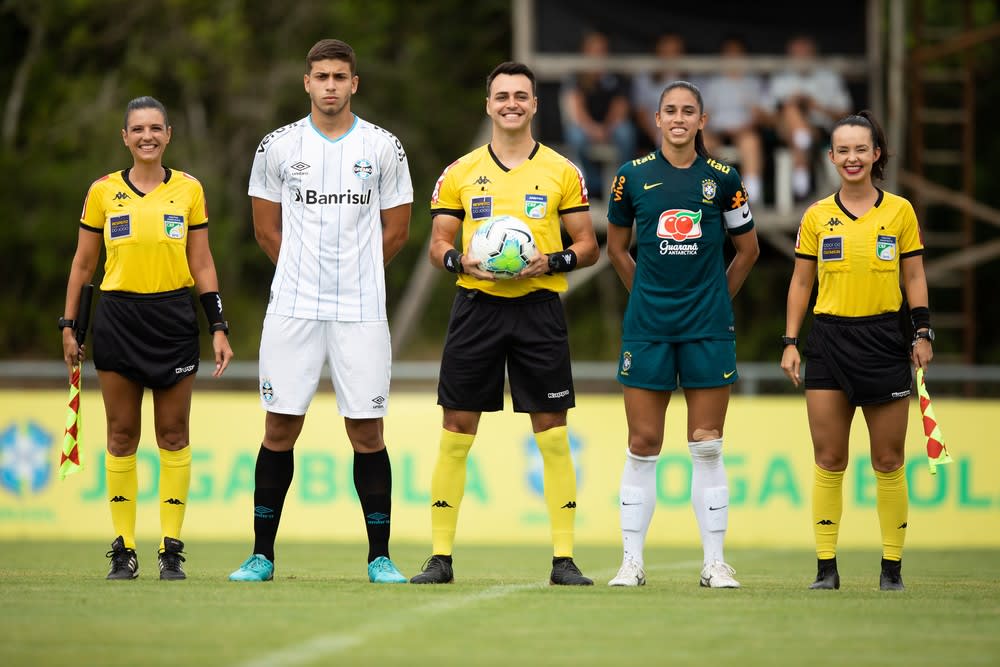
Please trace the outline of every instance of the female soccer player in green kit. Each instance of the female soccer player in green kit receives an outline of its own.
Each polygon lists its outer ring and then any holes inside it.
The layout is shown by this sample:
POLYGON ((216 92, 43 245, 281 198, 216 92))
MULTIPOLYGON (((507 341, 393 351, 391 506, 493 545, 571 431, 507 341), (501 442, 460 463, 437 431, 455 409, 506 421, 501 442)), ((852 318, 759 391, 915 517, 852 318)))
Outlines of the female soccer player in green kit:
POLYGON ((624 400, 628 429, 628 449, 619 493, 624 554, 621 568, 610 586, 636 586, 645 584, 643 547, 656 502, 656 465, 663 441, 666 410, 673 391, 682 385, 687 406, 687 438, 692 460, 692 503, 700 530, 705 556, 699 584, 712 588, 739 588, 734 571, 723 559, 723 544, 728 521, 728 484, 722 457, 723 432, 731 385, 736 381, 735 330, 731 301, 742 285, 760 252, 745 189, 735 168, 711 159, 705 147, 702 132, 707 119, 699 89, 686 81, 674 81, 661 94, 655 122, 663 134, 659 150, 623 165, 615 176, 608 215, 608 255, 630 295, 624 319, 618 379, 624 386, 624 400), (727 235, 735 245, 736 255, 727 267, 722 253, 727 235), (636 259, 630 253, 634 227, 637 246, 636 259))

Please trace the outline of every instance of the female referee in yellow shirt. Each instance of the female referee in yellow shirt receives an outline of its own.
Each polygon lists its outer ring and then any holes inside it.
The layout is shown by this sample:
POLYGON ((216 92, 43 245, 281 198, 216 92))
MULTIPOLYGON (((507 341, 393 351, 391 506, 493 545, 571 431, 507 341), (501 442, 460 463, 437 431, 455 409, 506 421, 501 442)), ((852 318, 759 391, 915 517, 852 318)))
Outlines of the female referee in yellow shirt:
POLYGON ((908 502, 904 463, 904 448, 912 383, 910 364, 925 368, 933 357, 927 285, 922 259, 923 245, 913 208, 907 200, 877 188, 873 181, 882 179, 888 155, 884 133, 870 112, 863 111, 837 121, 832 131, 830 157, 841 179, 840 191, 812 205, 802 218, 796 242, 796 261, 788 292, 781 367, 797 387, 800 382, 799 332, 817 275, 819 283, 814 322, 804 349, 807 412, 814 450, 813 518, 819 569, 812 589, 839 589, 836 548, 841 518, 843 476, 848 463, 848 439, 856 407, 860 405, 869 431, 871 459, 877 482, 876 502, 883 542, 880 590, 902 590, 901 559, 907 524, 908 502), (914 330, 901 326, 900 272, 914 330))
POLYGON ((190 286, 196 285, 212 331, 216 378, 224 372, 232 357, 215 268, 209 245, 205 199, 201 184, 188 174, 164 167, 161 160, 172 135, 164 106, 152 97, 139 97, 128 103, 121 137, 134 158, 132 167, 100 178, 91 185, 82 211, 77 246, 68 282, 64 316, 58 321, 63 337, 64 359, 70 371, 84 356, 73 334, 81 287, 92 279, 104 242, 107 258, 93 326, 94 356, 106 412, 107 428, 106 480, 115 538, 108 556, 112 564, 107 579, 135 579, 138 575, 135 541, 137 483, 136 454, 140 436, 141 406, 145 387, 153 392, 155 433, 160 455, 159 499, 162 536, 158 556, 161 580, 185 579, 180 534, 190 481, 189 421, 193 383, 199 364, 199 329, 190 286))

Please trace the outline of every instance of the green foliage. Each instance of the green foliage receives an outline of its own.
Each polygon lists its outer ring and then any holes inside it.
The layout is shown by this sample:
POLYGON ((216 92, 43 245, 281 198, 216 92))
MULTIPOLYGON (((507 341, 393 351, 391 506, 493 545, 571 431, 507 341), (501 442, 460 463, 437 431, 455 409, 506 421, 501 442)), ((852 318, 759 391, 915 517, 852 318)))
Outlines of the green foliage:
MULTIPOLYGON (((3 243, 8 282, 0 297, 0 344, 5 356, 58 358, 60 347, 52 322, 62 311, 66 280, 77 237, 79 211, 91 181, 132 164, 119 138, 125 104, 138 95, 152 95, 165 103, 174 135, 164 163, 199 177, 208 196, 212 248, 233 331, 232 345, 242 359, 256 356, 260 324, 273 267, 254 242, 246 188, 254 150, 263 135, 308 113, 308 101, 301 84, 307 49, 320 38, 337 37, 350 43, 358 53, 360 84, 353 108, 361 116, 396 133, 407 149, 416 194, 410 244, 395 260, 387 276, 391 310, 416 262, 426 261, 421 250, 431 227, 426 204, 440 170, 469 147, 483 116, 484 77, 495 64, 509 56, 509 2, 494 0, 469 5, 458 0, 439 0, 432 4, 309 0, 292 3, 201 2, 196 0, 65 1, 52 3, 12 0, 0 7, 0 83, 5 91, 0 149, 3 178, 0 214, 8 224, 3 243)), ((449 289, 435 298, 450 302, 449 289)))

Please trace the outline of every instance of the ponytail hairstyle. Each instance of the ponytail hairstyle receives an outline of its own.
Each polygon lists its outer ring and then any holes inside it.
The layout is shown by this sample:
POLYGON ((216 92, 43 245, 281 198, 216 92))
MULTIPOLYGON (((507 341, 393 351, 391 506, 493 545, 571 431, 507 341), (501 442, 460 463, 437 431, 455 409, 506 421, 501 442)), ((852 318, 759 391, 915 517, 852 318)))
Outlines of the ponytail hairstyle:
MULTIPOLYGON (((666 95, 671 91, 677 88, 682 88, 688 90, 695 97, 698 107, 699 115, 704 114, 704 104, 702 95, 699 88, 695 85, 687 81, 677 80, 668 84, 663 90, 659 99, 658 108, 662 107, 663 101, 666 95)), ((695 150, 697 154, 707 160, 712 158, 706 146, 702 130, 698 129, 695 138, 695 150)))
POLYGON ((842 118, 835 123, 831 130, 831 136, 836 129, 843 126, 856 126, 868 129, 871 133, 873 149, 880 149, 880 157, 873 163, 871 171, 873 179, 883 180, 885 170, 889 157, 889 153, 885 133, 871 111, 863 110, 855 114, 842 118))

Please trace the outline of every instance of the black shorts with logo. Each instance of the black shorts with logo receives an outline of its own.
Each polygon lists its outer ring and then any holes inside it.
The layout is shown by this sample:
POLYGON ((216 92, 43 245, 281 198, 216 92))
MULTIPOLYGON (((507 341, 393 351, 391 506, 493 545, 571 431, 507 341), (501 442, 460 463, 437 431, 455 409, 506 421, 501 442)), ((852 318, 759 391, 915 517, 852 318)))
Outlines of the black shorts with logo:
POLYGON ((856 406, 885 403, 910 396, 912 391, 912 380, 910 362, 910 343, 902 333, 899 313, 888 313, 865 317, 839 317, 817 314, 804 349, 805 362, 805 389, 834 389, 844 391, 850 403, 856 406))
POLYGON ((575 403, 567 329, 562 304, 557 294, 547 290, 539 290, 520 297, 506 298, 486 294, 477 290, 459 289, 453 304, 441 364, 438 389, 438 404, 446 408, 478 412, 501 411, 504 406, 504 371, 506 367, 515 412, 559 412, 574 407, 575 403))
POLYGON ((94 364, 98 370, 115 372, 148 388, 157 389, 170 387, 185 377, 197 372, 199 364, 199 332, 193 296, 188 288, 168 292, 145 294, 115 291, 103 292, 96 307, 93 331, 94 364))

